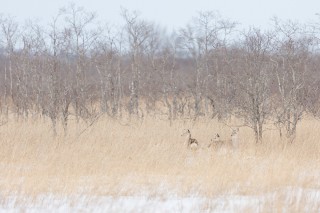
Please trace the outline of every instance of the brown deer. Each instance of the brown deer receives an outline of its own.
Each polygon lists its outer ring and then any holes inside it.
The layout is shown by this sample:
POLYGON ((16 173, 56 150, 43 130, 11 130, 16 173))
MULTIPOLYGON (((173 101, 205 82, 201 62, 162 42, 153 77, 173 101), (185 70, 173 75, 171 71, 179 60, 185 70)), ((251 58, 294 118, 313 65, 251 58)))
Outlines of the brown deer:
POLYGON ((229 147, 233 149, 237 149, 239 145, 238 140, 238 136, 239 128, 235 129, 232 129, 231 138, 232 139, 222 140, 219 134, 215 134, 214 138, 212 139, 211 140, 209 146, 208 144, 208 148, 212 147, 217 149, 223 147, 221 146, 229 147))
POLYGON ((186 136, 186 143, 189 148, 194 149, 198 148, 199 144, 197 140, 193 138, 191 138, 191 133, 189 129, 187 129, 186 132, 181 135, 182 136, 186 136))

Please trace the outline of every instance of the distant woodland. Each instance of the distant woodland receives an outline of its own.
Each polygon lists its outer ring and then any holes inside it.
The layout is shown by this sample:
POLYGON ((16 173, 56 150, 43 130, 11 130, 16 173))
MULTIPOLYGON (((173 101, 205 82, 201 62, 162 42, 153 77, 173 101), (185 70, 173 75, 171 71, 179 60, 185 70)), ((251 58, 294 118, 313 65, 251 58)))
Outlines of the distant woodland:
POLYGON ((196 14, 185 27, 169 32, 157 24, 141 18, 139 12, 122 9, 123 26, 99 24, 95 14, 75 5, 71 5, 58 11, 51 22, 44 26, 32 21, 20 24, 13 17, 6 15, 0 16, 0 108, 3 125, 11 116, 17 119, 27 119, 37 117, 44 117, 51 120, 54 135, 61 134, 55 129, 58 124, 63 126, 66 135, 70 117, 80 121, 91 122, 103 113, 116 119, 127 115, 141 120, 145 116, 160 116, 170 121, 187 118, 196 120, 201 117, 215 118, 221 120, 234 116, 242 120, 244 125, 253 129, 257 142, 262 141, 265 125, 272 123, 282 137, 294 138, 298 123, 306 116, 320 117, 320 57, 319 52, 320 18, 313 23, 299 23, 289 20, 272 19, 272 26, 268 30, 251 27, 243 30, 236 21, 226 19, 216 12, 207 11, 196 14))

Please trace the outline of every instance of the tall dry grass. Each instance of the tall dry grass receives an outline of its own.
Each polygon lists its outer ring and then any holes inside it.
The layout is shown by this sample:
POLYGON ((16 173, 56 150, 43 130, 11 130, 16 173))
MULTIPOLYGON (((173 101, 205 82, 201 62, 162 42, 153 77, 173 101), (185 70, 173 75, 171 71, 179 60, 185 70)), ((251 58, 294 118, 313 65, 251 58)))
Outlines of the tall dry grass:
POLYGON ((106 117, 100 119, 93 125, 88 128, 85 124, 70 123, 68 136, 59 136, 53 139, 49 121, 39 120, 24 122, 11 121, 6 125, 0 127, 0 165, 1 169, 0 178, 0 190, 2 194, 17 194, 37 195, 45 193, 67 194, 82 193, 98 195, 128 195, 148 193, 150 195, 164 196, 169 193, 185 196, 194 195, 213 197, 223 194, 259 195, 291 187, 310 189, 318 189, 320 185, 319 180, 320 174, 320 130, 320 122, 311 119, 302 121, 298 129, 297 138, 294 143, 290 144, 280 140, 277 131, 266 131, 263 143, 255 145, 253 133, 247 128, 241 128, 239 134, 240 149, 236 151, 219 152, 206 148, 210 140, 217 131, 225 140, 230 136, 231 130, 223 124, 213 120, 198 120, 197 122, 185 120, 175 121, 170 126, 168 121, 152 118, 147 118, 142 122, 134 120, 127 122, 115 120, 106 117), (196 151, 188 150, 184 143, 184 139, 181 134, 185 128, 190 129, 193 137, 199 141, 201 148, 196 151), (79 136, 84 129, 86 130, 79 136))

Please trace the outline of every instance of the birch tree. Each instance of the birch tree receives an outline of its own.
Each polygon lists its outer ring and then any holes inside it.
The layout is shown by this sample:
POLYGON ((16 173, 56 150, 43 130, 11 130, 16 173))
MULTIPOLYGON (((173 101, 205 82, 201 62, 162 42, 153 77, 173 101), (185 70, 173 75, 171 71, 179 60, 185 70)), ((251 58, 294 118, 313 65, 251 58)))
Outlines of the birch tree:
POLYGON ((13 98, 12 97, 13 93, 13 65, 14 55, 16 47, 19 37, 19 33, 18 24, 14 19, 14 18, 10 16, 4 17, 6 16, 1 16, 0 18, 1 30, 1 34, 0 39, 1 37, 1 43, 4 47, 5 51, 4 82, 4 104, 6 117, 8 117, 9 107, 8 103, 9 101, 9 97, 13 98))
POLYGON ((238 65, 238 71, 236 88, 238 88, 237 93, 237 103, 238 110, 237 114, 241 116, 244 120, 246 125, 253 129, 256 142, 262 141, 264 128, 263 127, 267 118, 271 115, 270 100, 270 96, 271 69, 270 56, 272 53, 272 42, 273 34, 269 32, 261 32, 261 30, 254 28, 244 33, 244 40, 242 45, 240 59, 238 65))
POLYGON ((96 17, 95 13, 85 11, 83 7, 78 7, 74 4, 70 4, 68 8, 62 9, 63 14, 64 13, 67 26, 67 33, 69 41, 69 46, 71 49, 71 55, 75 56, 76 60, 75 67, 75 84, 73 88, 73 101, 76 114, 77 121, 79 122, 79 118, 81 117, 85 119, 91 115, 85 104, 90 99, 90 95, 87 94, 88 85, 86 72, 90 64, 87 57, 90 49, 94 44, 98 37, 98 32, 92 28, 96 17))
POLYGON ((144 52, 147 44, 147 41, 154 30, 152 24, 140 19, 139 13, 135 11, 131 13, 128 10, 124 9, 122 11, 122 16, 125 22, 125 28, 127 36, 128 51, 130 56, 131 73, 130 94, 130 99, 128 108, 130 114, 138 115, 139 111, 139 103, 140 91, 141 87, 142 61, 144 56, 144 52))
POLYGON ((209 90, 210 84, 219 83, 220 78, 219 74, 219 67, 214 67, 214 52, 219 48, 227 44, 227 37, 232 31, 237 24, 221 18, 220 15, 211 11, 206 12, 200 12, 198 17, 195 17, 191 23, 184 28, 180 30, 180 44, 183 49, 187 51, 188 54, 194 62, 195 75, 194 90, 192 91, 194 98, 194 109, 196 118, 201 114, 201 102, 204 96, 206 113, 208 113, 208 97, 212 96, 212 91, 209 90), (216 82, 212 81, 214 76, 216 82))
POLYGON ((309 35, 305 29, 305 27, 297 23, 291 21, 285 22, 279 21, 278 19, 274 19, 274 24, 277 35, 277 54, 272 60, 274 64, 274 73, 276 77, 278 88, 278 93, 280 105, 276 112, 277 112, 277 122, 280 129, 284 127, 286 131, 286 136, 292 141, 295 137, 298 122, 302 120, 307 105, 304 98, 308 96, 308 87, 312 85, 306 84, 306 77, 310 71, 308 66, 310 58, 312 46, 313 46, 313 38, 309 35))

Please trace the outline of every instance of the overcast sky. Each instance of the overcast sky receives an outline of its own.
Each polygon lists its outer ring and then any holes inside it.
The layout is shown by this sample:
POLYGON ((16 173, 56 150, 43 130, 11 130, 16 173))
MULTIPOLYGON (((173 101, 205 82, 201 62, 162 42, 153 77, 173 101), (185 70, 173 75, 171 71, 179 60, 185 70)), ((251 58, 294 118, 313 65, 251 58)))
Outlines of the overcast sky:
MULTIPOLYGON (((137 10, 141 12, 142 17, 159 24, 170 29, 182 27, 194 16, 200 11, 210 10, 219 11, 222 17, 241 23, 243 27, 252 26, 267 28, 270 23, 270 17, 277 16, 282 19, 290 19, 298 21, 307 22, 319 19, 315 14, 320 12, 320 0, 229 0, 78 0, 73 2, 89 11, 96 12, 98 16, 99 20, 106 21, 110 23, 120 23, 120 8, 124 7, 130 10, 137 10)), ((69 4, 71 1, 63 0, 0 0, 0 13, 13 15, 20 21, 32 18, 37 18, 46 23, 57 13, 58 9, 69 4)))

